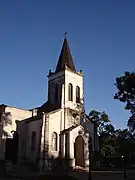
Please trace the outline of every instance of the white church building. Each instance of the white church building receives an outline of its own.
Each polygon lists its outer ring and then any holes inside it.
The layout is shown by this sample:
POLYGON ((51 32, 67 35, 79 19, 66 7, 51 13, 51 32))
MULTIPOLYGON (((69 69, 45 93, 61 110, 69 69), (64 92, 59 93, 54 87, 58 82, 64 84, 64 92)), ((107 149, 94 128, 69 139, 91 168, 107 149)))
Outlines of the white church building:
POLYGON ((93 121, 89 119, 84 110, 84 93, 83 80, 84 76, 82 71, 78 72, 76 70, 66 37, 65 37, 61 51, 56 68, 54 72, 49 71, 48 78, 48 96, 47 101, 41 106, 31 110, 29 110, 28 117, 21 119, 16 119, 16 130, 19 136, 18 162, 28 161, 36 165, 44 171, 49 168, 49 165, 52 161, 52 159, 60 158, 65 162, 67 166, 74 168, 76 166, 86 167, 89 166, 89 141, 91 145, 90 151, 93 157, 94 152, 98 152, 99 150, 97 128, 93 121))

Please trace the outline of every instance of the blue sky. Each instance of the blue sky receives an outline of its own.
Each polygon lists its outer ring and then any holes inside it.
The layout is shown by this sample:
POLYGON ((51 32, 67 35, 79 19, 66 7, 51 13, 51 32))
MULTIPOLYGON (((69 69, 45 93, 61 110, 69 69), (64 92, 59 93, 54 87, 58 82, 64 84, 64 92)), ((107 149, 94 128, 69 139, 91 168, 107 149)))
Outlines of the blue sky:
POLYGON ((84 77, 85 91, 85 105, 87 113, 92 109, 95 109, 101 111, 105 110, 108 114, 113 124, 118 128, 125 128, 129 113, 124 110, 124 104, 112 99, 116 90, 114 85, 115 77, 122 75, 127 70, 131 71, 135 70, 135 0, 95 0, 91 1, 85 0, 76 1, 70 0, 66 1, 60 0, 55 1, 51 0, 6 0, 4 1, 0 1, 0 64, 0 83, 0 103, 1 103, 24 108, 30 108, 41 105, 47 98, 47 79, 48 71, 50 68, 54 71, 57 62, 64 36, 64 32, 68 31, 68 40, 77 70, 83 69, 85 78, 84 77))

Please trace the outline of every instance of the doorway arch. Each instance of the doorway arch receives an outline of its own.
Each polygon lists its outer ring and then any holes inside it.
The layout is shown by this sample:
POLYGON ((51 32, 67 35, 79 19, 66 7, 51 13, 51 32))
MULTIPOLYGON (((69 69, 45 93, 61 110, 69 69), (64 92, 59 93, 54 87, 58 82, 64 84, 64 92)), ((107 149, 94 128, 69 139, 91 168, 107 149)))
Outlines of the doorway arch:
POLYGON ((74 145, 74 152, 75 162, 75 166, 78 166, 85 167, 85 163, 84 152, 84 145, 85 145, 83 137, 80 135, 76 137, 74 145))

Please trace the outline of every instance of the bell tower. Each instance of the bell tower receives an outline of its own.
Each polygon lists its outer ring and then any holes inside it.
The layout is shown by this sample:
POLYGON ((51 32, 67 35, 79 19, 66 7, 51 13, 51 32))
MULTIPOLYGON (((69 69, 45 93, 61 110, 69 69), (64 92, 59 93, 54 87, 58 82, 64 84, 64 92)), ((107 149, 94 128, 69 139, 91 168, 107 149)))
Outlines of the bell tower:
POLYGON ((83 75, 82 71, 78 72, 76 70, 72 56, 70 50, 67 39, 67 37, 65 37, 64 40, 60 54, 56 67, 55 72, 49 71, 48 80, 48 102, 51 107, 53 107, 53 109, 66 108, 75 109, 77 104, 80 103, 83 98, 83 75))

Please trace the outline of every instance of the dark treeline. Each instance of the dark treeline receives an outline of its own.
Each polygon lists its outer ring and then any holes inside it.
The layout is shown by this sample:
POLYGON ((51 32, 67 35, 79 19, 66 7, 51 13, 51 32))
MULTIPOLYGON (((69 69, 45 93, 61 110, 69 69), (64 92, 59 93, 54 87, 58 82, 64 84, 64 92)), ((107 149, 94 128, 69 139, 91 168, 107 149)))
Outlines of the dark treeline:
POLYGON ((100 112, 93 110, 89 113, 89 117, 97 124, 97 126, 99 137, 99 147, 100 149, 99 158, 102 165, 113 166, 117 167, 116 166, 120 167, 124 162, 127 166, 131 166, 134 164, 135 166, 135 73, 133 72, 125 72, 124 76, 118 77, 117 76, 115 84, 117 93, 114 93, 114 97, 113 98, 120 101, 121 102, 125 103, 125 110, 129 110, 131 115, 130 116, 128 120, 127 118, 127 128, 123 129, 115 129, 110 120, 109 119, 108 115, 104 112, 100 112))

